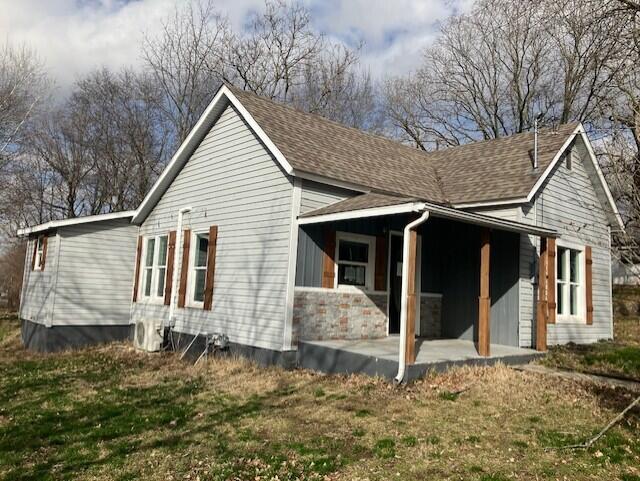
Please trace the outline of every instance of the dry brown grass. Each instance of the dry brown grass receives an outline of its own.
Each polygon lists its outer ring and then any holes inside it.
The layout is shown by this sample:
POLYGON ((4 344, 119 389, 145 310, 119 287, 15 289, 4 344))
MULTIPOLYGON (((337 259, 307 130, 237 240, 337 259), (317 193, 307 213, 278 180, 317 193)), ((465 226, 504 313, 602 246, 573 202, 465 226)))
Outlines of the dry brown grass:
POLYGON ((496 366, 491 368, 465 367, 430 377, 400 389, 384 381, 361 376, 325 376, 307 371, 287 372, 277 368, 262 368, 240 359, 215 359, 193 366, 170 354, 143 354, 124 344, 53 355, 41 355, 25 352, 14 335, 0 343, 0 476, 6 479, 216 479, 332 479, 381 480, 385 479, 560 480, 639 480, 640 448, 637 411, 589 451, 549 451, 544 448, 563 445, 589 437, 629 401, 630 394, 496 366))

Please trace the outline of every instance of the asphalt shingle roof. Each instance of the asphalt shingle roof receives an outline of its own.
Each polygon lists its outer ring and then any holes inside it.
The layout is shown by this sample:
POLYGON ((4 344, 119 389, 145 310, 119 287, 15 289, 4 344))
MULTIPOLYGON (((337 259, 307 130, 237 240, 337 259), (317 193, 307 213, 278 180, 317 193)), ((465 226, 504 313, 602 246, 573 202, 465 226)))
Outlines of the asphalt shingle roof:
POLYGON ((575 123, 561 125, 555 131, 541 129, 538 140, 538 155, 539 167, 535 172, 532 168, 533 133, 529 132, 493 140, 482 141, 434 152, 426 152, 377 135, 373 135, 256 95, 230 86, 233 93, 283 154, 295 171, 314 174, 340 181, 362 185, 381 193, 416 198, 427 201, 447 205, 521 198, 527 195, 563 145, 579 124, 575 123))

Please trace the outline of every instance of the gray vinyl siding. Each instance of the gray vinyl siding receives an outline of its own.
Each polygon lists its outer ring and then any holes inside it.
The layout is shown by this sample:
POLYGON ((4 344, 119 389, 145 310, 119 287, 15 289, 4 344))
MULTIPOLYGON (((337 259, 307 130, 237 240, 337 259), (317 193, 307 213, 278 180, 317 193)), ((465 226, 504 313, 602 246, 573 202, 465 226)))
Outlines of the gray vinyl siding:
POLYGON ((59 229, 60 243, 58 272, 55 289, 53 325, 116 325, 129 324, 136 251, 138 227, 130 224, 129 219, 80 224, 59 229))
MULTIPOLYGON (((534 223, 557 230, 560 234, 559 243, 563 240, 584 246, 591 245, 593 256, 593 286, 594 322, 590 327, 584 323, 568 323, 559 321, 548 326, 548 341, 550 345, 570 342, 585 343, 611 338, 613 334, 610 268, 610 238, 606 208, 595 182, 596 177, 584 145, 579 138, 572 150, 572 170, 566 168, 566 159, 562 159, 541 188, 532 205, 523 207, 521 216, 524 222, 534 223)), ((535 237, 523 235, 521 239, 520 282, 521 313, 520 332, 520 345, 531 346, 535 340, 534 329, 536 288, 535 279, 539 242, 535 237)))
POLYGON ((521 220, 521 213, 520 206, 508 206, 503 208, 477 209, 473 211, 488 216, 517 222, 521 220))
POLYGON ((55 234, 49 234, 47 242, 47 250, 44 270, 31 270, 32 255, 37 241, 37 237, 32 237, 28 239, 25 261, 25 266, 21 308, 20 309, 20 318, 44 325, 50 325, 52 320, 53 312, 54 285, 56 277, 58 260, 57 255, 57 251, 58 239, 55 234))
MULTIPOLYGON (((233 107, 227 107, 141 226, 141 235, 160 235, 176 229, 179 208, 191 207, 192 211, 184 216, 184 227, 196 232, 207 232, 211 225, 218 225, 218 235, 212 311, 191 307, 176 309, 175 330, 191 334, 226 333, 232 342, 279 350, 283 345, 293 187, 291 180, 233 107)), ((133 308, 133 320, 148 318, 168 321, 168 306, 152 303, 140 296, 133 308)), ((175 268, 180 279, 182 246, 177 246, 175 268)))
POLYGON ((302 180, 301 192, 300 213, 302 214, 340 201, 353 196, 355 193, 347 190, 307 180, 302 180))

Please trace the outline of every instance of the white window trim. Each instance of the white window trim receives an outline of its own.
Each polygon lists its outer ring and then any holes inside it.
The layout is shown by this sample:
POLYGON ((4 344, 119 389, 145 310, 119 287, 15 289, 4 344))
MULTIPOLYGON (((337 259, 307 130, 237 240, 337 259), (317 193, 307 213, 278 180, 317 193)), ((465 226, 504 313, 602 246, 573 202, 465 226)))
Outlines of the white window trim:
MULTIPOLYGON (((557 323, 586 325, 586 292, 585 269, 585 246, 577 243, 558 239, 556 242, 556 286, 553 287, 556 289, 556 319, 557 323), (558 265, 560 261, 559 248, 574 250, 579 252, 578 266, 579 270, 578 274, 579 278, 578 287, 578 315, 562 314, 558 311, 560 304, 557 293, 557 286, 559 281, 558 272, 559 272, 558 265)), ((564 266, 567 268, 567 276, 570 276, 570 266, 564 266)), ((566 302, 570 302, 570 294, 566 298, 566 302)), ((570 280, 565 283, 570 285, 570 280)))
POLYGON ((375 267, 375 254, 376 238, 373 236, 338 231, 336 234, 336 243, 334 257, 334 284, 336 288, 344 290, 351 289, 355 289, 361 291, 370 292, 374 291, 375 267), (362 265, 366 267, 366 273, 365 286, 343 285, 338 283, 339 262, 339 251, 340 241, 349 241, 368 244, 368 263, 349 263, 355 265, 362 265))
MULTIPOLYGON (((191 308, 204 309, 204 301, 194 301, 195 287, 195 262, 197 247, 197 235, 208 235, 210 230, 200 230, 198 231, 192 231, 191 235, 187 282, 187 288, 185 306, 191 308)), ((206 274, 208 259, 208 252, 205 264, 205 285, 206 283, 206 274)))
POLYGON ((42 270, 42 259, 44 252, 44 240, 45 236, 41 235, 35 239, 36 245, 35 247, 36 251, 35 261, 33 270, 40 271, 42 270))
POLYGON ((167 249, 165 263, 165 290, 166 288, 168 265, 168 256, 169 252, 168 243, 168 234, 160 234, 156 235, 151 235, 143 236, 143 247, 141 255, 140 282, 140 287, 139 298, 148 303, 153 304, 164 304, 164 288, 161 296, 157 296, 157 291, 159 279, 159 251, 160 253, 159 245, 161 237, 167 237, 167 249), (152 261, 151 272, 151 286, 150 295, 145 295, 145 290, 146 272, 148 268, 146 265, 146 258, 149 239, 154 239, 154 257, 152 261))

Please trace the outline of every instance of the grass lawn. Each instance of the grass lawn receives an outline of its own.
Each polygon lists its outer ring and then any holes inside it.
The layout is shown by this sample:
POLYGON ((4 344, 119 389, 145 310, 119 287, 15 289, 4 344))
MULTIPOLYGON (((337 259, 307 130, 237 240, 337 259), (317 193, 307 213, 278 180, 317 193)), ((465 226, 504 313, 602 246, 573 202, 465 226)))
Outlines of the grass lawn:
POLYGON ((306 371, 288 372, 273 368, 262 369, 240 360, 211 360, 194 367, 178 360, 176 355, 143 354, 124 344, 53 355, 28 354, 20 346, 16 324, 4 316, 0 344, 0 480, 82 479, 103 480, 153 479, 158 480, 238 480, 351 479, 366 480, 446 479, 488 481, 521 480, 640 480, 640 413, 634 412, 588 451, 549 451, 544 449, 582 441, 596 432, 632 399, 630 394, 503 368, 460 368, 399 389, 381 381, 363 377, 323 376, 306 371))
POLYGON ((640 381, 640 316, 618 316, 614 321, 614 341, 603 341, 589 345, 579 345, 571 344, 564 346, 557 346, 550 349, 549 354, 542 362, 547 366, 573 370, 582 372, 615 376, 640 381))

